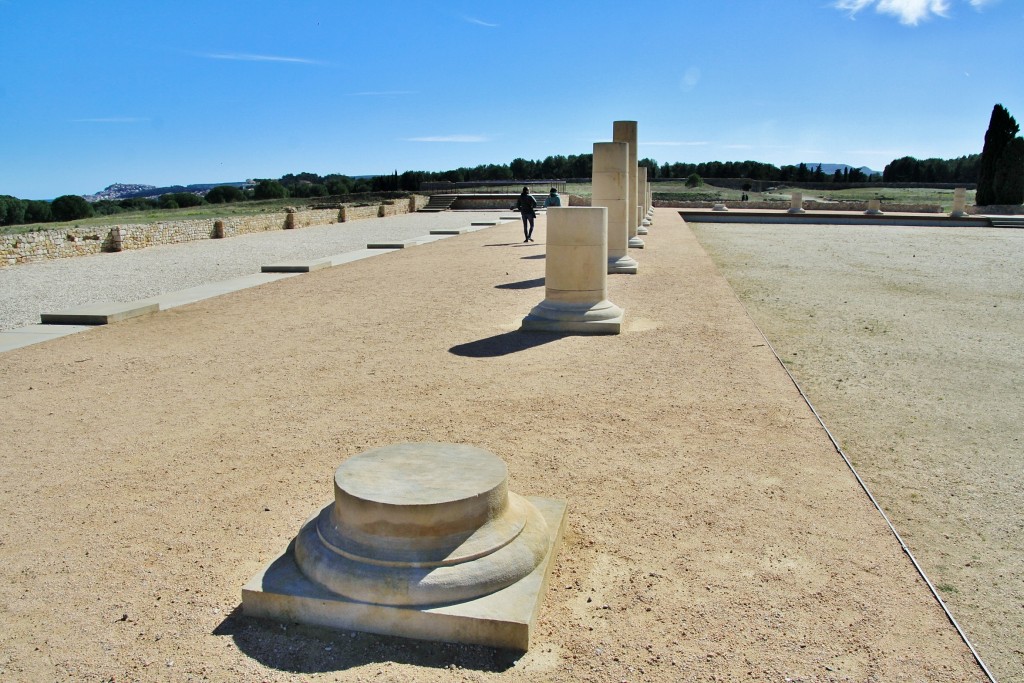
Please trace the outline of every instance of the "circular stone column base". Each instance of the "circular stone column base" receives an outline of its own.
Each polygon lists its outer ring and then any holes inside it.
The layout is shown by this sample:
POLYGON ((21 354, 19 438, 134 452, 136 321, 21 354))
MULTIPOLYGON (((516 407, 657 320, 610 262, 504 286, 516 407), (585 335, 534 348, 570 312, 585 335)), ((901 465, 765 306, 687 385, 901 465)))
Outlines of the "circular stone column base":
POLYGON ((584 306, 545 300, 533 308, 522 321, 521 329, 525 331, 564 332, 582 334, 620 334, 624 316, 624 310, 606 299, 590 306, 584 306))
POLYGON ((608 262, 608 274, 637 274, 639 263, 628 254, 620 257, 609 257, 608 262))
POLYGON ((347 460, 335 473, 335 501, 306 523, 288 549, 243 588, 243 609, 248 615, 333 628, 358 630, 432 640, 472 643, 526 650, 552 559, 564 526, 565 502, 521 497, 507 490, 507 468, 501 460, 489 452, 466 445, 427 443, 395 445, 368 451, 347 460))
POLYGON ((638 237, 630 237, 627 244, 628 248, 634 248, 641 249, 645 248, 645 242, 638 237))

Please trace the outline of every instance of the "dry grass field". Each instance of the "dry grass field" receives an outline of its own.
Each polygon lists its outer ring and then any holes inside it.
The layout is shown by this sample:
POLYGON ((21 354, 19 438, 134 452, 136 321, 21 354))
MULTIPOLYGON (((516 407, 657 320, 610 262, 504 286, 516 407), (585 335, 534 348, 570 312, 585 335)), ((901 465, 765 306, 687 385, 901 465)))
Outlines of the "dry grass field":
POLYGON ((1024 469, 1021 454, 1024 417, 1024 232, 998 229, 850 226, 693 224, 697 236, 809 396, 997 678, 1005 683, 1024 681, 1024 469))

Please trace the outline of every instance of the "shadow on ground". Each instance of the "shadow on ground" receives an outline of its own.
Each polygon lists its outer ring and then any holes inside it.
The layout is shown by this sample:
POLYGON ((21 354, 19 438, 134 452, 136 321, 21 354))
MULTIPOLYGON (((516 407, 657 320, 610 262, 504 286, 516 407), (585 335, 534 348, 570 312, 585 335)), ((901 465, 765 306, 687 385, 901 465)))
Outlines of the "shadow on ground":
POLYGON ((533 279, 496 285, 496 289, 510 289, 515 290, 535 288, 544 286, 545 282, 545 277, 533 279))
POLYGON ((507 243, 495 243, 482 245, 485 247, 525 247, 529 248, 533 247, 544 246, 543 243, 539 244, 535 242, 531 243, 517 242, 511 242, 507 243))
POLYGON ((523 261, 524 260, 542 259, 546 258, 546 254, 535 254, 537 255, 533 255, 521 257, 523 261))
POLYGON ((269 668, 300 674, 311 674, 346 670, 369 664, 392 663, 437 668, 455 667, 488 672, 501 672, 513 667, 523 653, 480 646, 429 642, 351 631, 334 631, 295 624, 285 624, 259 619, 245 618, 239 605, 214 629, 213 636, 229 636, 242 652, 269 668))
POLYGON ((450 347, 449 352, 455 355, 474 358, 497 357, 523 351, 564 338, 569 335, 561 333, 537 332, 522 332, 518 330, 471 342, 450 347))

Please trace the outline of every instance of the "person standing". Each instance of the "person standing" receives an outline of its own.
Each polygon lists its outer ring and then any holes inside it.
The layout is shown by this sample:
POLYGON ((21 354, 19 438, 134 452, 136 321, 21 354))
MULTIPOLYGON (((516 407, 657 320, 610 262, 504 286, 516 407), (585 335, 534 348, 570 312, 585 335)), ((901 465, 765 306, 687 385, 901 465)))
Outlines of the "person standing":
POLYGON ((530 193, 528 187, 524 186, 522 192, 516 201, 515 208, 520 212, 523 223, 524 233, 524 243, 533 241, 532 236, 536 215, 537 200, 530 193))
POLYGON ((545 200, 544 205, 545 208, 550 207, 561 207, 561 199, 557 192, 557 188, 551 188, 549 195, 545 200))

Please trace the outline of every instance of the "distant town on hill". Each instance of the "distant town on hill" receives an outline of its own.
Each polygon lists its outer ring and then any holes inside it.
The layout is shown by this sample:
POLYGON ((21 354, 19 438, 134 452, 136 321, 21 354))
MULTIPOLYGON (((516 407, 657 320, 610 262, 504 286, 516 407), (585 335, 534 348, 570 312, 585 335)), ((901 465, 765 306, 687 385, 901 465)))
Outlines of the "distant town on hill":
POLYGON ((243 182, 209 183, 202 184, 178 185, 166 187, 158 187, 150 185, 127 183, 115 183, 94 194, 82 196, 89 202, 95 202, 104 200, 113 201, 124 199, 158 197, 167 194, 185 192, 200 194, 204 194, 214 187, 221 186, 230 186, 242 189, 254 185, 253 181, 245 181, 243 182))

